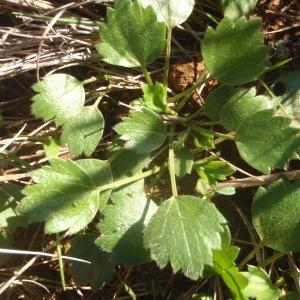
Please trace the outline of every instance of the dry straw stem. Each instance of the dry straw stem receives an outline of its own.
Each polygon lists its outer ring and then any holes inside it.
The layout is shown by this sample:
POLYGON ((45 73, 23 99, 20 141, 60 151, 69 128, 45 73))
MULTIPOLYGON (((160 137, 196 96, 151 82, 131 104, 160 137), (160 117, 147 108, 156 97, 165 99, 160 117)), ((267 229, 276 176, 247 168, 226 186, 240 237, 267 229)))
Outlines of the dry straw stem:
POLYGON ((100 8, 108 5, 109 1, 74 1, 64 5, 59 5, 59 1, 29 1, 5 0, 0 2, 0 11, 15 23, 12 27, 9 23, 0 22, 0 79, 5 79, 37 68, 37 64, 41 67, 47 67, 74 63, 78 64, 99 62, 99 57, 96 53, 93 46, 98 39, 98 28, 93 21, 98 22, 104 20, 99 15, 94 14, 92 8, 85 8, 85 5, 98 3, 100 8), (52 19, 63 9, 65 10, 63 16, 65 19, 64 23, 57 20, 52 28, 47 32, 52 19), (85 24, 87 14, 91 16, 89 25, 82 25, 81 22, 85 24), (38 56, 38 49, 43 41, 43 46, 38 56), (76 10, 79 6, 81 10, 76 10))
POLYGON ((222 188, 224 187, 245 188, 261 186, 270 184, 271 183, 280 178, 284 177, 290 181, 300 180, 300 170, 295 170, 293 171, 285 172, 273 174, 257 176, 255 177, 249 177, 245 178, 226 181, 227 182, 218 183, 218 187, 222 188))

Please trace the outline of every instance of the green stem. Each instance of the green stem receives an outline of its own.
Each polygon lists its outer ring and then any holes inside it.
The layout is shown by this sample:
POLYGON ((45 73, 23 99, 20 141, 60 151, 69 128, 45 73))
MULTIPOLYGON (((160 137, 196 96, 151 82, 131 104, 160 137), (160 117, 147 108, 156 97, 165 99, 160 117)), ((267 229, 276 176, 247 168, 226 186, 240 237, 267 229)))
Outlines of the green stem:
POLYGON ((60 241, 59 234, 56 234, 56 246, 58 259, 59 265, 59 269, 60 275, 62 286, 64 291, 66 290, 66 286, 64 272, 64 267, 63 263, 62 254, 61 248, 62 248, 60 241))
POLYGON ((260 243, 255 245, 253 249, 242 261, 239 265, 238 268, 241 269, 258 253, 258 251, 264 247, 264 244, 262 240, 260 243))
POLYGON ((169 163, 168 168, 169 166, 169 172, 171 184, 171 187, 173 196, 177 196, 178 195, 176 182, 175 167, 175 159, 173 143, 174 126, 171 126, 170 131, 171 134, 169 138, 169 163))
POLYGON ((233 135, 220 133, 218 132, 214 132, 214 134, 217 138, 218 137, 225 139, 234 141, 235 139, 235 137, 233 135))
POLYGON ((277 252, 262 262, 258 265, 259 267, 263 268, 271 264, 283 256, 289 253, 287 252, 277 252))
POLYGON ((166 55, 165 59, 164 74, 163 83, 164 87, 167 87, 168 85, 169 67, 170 65, 171 49, 171 42, 172 32, 172 28, 168 28, 167 33, 167 42, 166 55))
POLYGON ((211 134, 211 135, 225 139, 233 140, 234 142, 235 138, 234 135, 232 133, 226 134, 218 132, 215 132, 215 131, 202 128, 203 127, 190 126, 187 124, 182 124, 185 126, 190 127, 194 130, 198 132, 203 133, 211 134))
POLYGON ((161 170, 161 167, 156 167, 152 169, 130 177, 115 181, 111 183, 98 187, 97 190, 99 193, 106 190, 117 188, 124 185, 131 183, 150 176, 157 173, 161 170))
POLYGON ((97 81, 96 80, 98 79, 94 76, 91 77, 81 82, 83 86, 84 85, 97 81))
POLYGON ((194 84, 194 85, 180 93, 176 95, 175 96, 168 99, 168 102, 175 102, 180 99, 189 95, 189 96, 199 87, 205 82, 209 80, 211 78, 205 78, 208 73, 205 71, 203 71, 203 73, 201 75, 194 84))
POLYGON ((259 77, 258 80, 263 86, 269 94, 277 103, 277 104, 285 115, 288 116, 288 115, 285 110, 281 103, 280 102, 277 97, 264 81, 259 77))
POLYGON ((145 66, 142 65, 141 68, 145 78, 148 85, 153 85, 153 82, 148 71, 145 66))
POLYGON ((272 71, 277 69, 285 65, 289 62, 293 60, 293 58, 290 58, 286 59, 282 61, 281 61, 276 64, 265 70, 263 74, 265 74, 272 71))

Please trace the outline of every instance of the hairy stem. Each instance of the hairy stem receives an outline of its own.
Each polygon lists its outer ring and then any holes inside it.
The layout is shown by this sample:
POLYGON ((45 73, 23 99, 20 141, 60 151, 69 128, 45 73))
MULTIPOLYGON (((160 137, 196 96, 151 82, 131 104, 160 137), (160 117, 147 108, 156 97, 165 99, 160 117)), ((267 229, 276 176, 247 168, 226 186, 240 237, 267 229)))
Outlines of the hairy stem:
POLYGON ((131 183, 150 176, 157 173, 161 170, 161 167, 156 167, 152 169, 135 175, 130 177, 115 181, 111 183, 98 187, 97 189, 99 193, 106 190, 117 188, 124 185, 131 183))
POLYGON ((141 68, 145 78, 148 85, 152 85, 153 83, 153 82, 148 71, 145 66, 141 66, 141 68))
POLYGON ((60 241, 59 234, 56 234, 56 246, 58 259, 59 265, 59 269, 60 277, 62 285, 64 292, 66 289, 66 285, 65 281, 64 268, 62 256, 62 252, 61 249, 62 247, 60 241))
POLYGON ((173 142, 174 129, 174 125, 172 126, 171 127, 169 141, 169 163, 168 163, 170 179, 171 183, 171 187, 173 196, 177 196, 178 195, 177 190, 176 180, 175 169, 175 160, 173 142))
POLYGON ((167 31, 167 43, 166 54, 165 61, 164 74, 163 83, 164 87, 167 87, 168 85, 169 67, 170 65, 171 47, 171 42, 172 32, 172 28, 169 28, 167 31))

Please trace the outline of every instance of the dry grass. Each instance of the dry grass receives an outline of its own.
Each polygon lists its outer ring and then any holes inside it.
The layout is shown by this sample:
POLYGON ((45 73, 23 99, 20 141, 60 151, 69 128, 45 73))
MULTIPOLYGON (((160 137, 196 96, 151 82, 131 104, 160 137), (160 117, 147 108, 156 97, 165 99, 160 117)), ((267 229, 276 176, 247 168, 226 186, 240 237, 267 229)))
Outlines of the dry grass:
MULTIPOLYGON (((143 77, 139 69, 127 69, 109 66, 101 60, 94 47, 99 40, 98 23, 104 21, 106 8, 114 2, 113 0, 94 0, 80 1, 58 0, 0 0, 0 109, 4 119, 4 126, 0 128, 0 184, 9 182, 23 186, 31 184, 30 171, 48 161, 39 138, 50 135, 56 137, 60 136, 60 129, 55 127, 51 121, 44 123, 30 115, 31 86, 41 77, 50 72, 69 72, 81 80, 97 77, 90 85, 87 94, 87 101, 91 101, 109 88, 109 94, 106 100, 101 103, 101 109, 107 121, 106 140, 97 148, 96 157, 100 157, 110 142, 111 128, 127 110, 128 100, 134 99, 139 92, 143 77)), ((223 299, 223 290, 219 279, 192 282, 185 279, 180 275, 172 275, 169 268, 160 273, 154 263, 144 267, 131 269, 120 266, 118 270, 118 277, 104 288, 92 292, 89 287, 77 286, 67 273, 67 292, 62 292, 58 271, 57 259, 48 259, 21 257, 15 258, 0 270, 0 291, 5 289, 5 294, 1 295, 1 299, 131 299, 124 287, 125 282, 133 289, 138 299, 189 299, 198 291, 212 291, 217 299, 223 299), (161 297, 157 298, 153 296, 158 289, 161 297)), ((172 61, 199 59, 199 41, 208 20, 203 13, 207 8, 215 14, 217 9, 216 1, 207 0, 198 3, 194 14, 199 22, 192 21, 176 29, 172 51, 172 61)), ((266 39, 271 44, 282 38, 284 34, 292 32, 292 40, 300 36, 296 31, 299 18, 296 11, 297 1, 290 1, 290 5, 284 5, 277 11, 268 5, 268 12, 264 17, 266 31, 272 32, 266 39), (282 24, 271 21, 274 14, 281 13, 282 24)), ((28 229, 16 232, 14 248, 41 251, 52 249, 53 243, 52 237, 45 237, 41 226, 32 226, 28 229)), ((251 229, 246 217, 235 204, 230 208, 239 212, 240 223, 251 233, 251 229)), ((163 60, 159 60, 150 66, 151 74, 158 77, 163 65, 163 60)), ((285 260, 293 272, 299 272, 295 257, 288 255, 285 260)), ((67 148, 61 148, 59 157, 70 157, 67 148)), ((294 42, 291 56, 296 56, 299 50, 294 42)), ((263 10, 266 6, 266 1, 261 1, 259 8, 263 10)), ((269 269, 272 274, 278 272, 272 264, 269 269)), ((64 246, 68 248, 68 239, 63 239, 64 246)), ((300 291, 299 282, 295 279, 295 285, 300 291)))

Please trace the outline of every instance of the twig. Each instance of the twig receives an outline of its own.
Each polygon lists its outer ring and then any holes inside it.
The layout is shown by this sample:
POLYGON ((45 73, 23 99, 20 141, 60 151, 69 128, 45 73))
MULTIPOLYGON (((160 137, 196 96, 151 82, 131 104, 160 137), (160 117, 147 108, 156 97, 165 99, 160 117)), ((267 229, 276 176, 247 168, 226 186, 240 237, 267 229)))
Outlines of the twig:
POLYGON ((218 183, 218 187, 222 188, 225 187, 243 188, 256 187, 260 186, 267 185, 282 177, 285 177, 290 181, 300 180, 300 170, 293 170, 295 171, 284 172, 273 174, 266 175, 256 176, 256 178, 250 177, 222 182, 218 183))

